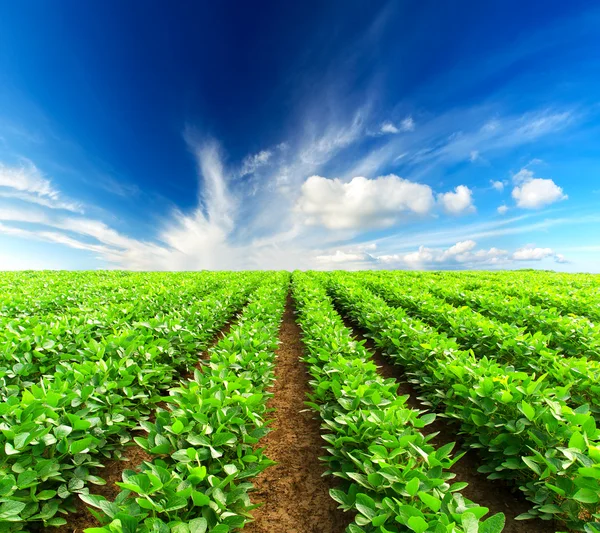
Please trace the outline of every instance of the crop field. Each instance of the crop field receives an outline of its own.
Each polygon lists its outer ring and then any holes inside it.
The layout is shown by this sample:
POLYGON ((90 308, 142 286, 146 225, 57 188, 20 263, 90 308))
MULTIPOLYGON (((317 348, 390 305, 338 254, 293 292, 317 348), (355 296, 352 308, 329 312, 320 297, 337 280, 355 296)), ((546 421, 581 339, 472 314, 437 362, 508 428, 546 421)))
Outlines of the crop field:
POLYGON ((0 272, 0 532, 164 533, 244 532, 327 533, 511 533, 600 532, 600 276, 529 271, 503 272, 228 272, 145 273, 101 272, 0 272))

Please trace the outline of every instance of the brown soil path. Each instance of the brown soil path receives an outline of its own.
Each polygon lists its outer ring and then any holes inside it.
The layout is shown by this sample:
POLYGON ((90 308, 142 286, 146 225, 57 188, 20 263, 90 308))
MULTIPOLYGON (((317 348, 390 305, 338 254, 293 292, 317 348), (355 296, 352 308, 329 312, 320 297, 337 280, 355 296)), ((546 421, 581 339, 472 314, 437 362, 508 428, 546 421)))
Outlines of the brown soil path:
POLYGON ((326 454, 322 447, 325 443, 320 436, 320 423, 303 405, 309 390, 308 375, 301 359, 303 351, 299 327, 295 322, 292 299, 289 295, 280 331, 280 340, 275 371, 276 380, 272 389, 274 395, 267 405, 275 409, 271 432, 259 444, 266 447, 266 455, 279 463, 261 473, 254 481, 256 489, 252 498, 253 503, 265 504, 253 512, 255 521, 244 526, 243 533, 342 533, 353 517, 337 509, 337 504, 329 495, 329 489, 333 487, 333 480, 328 477, 323 479, 324 465, 317 457, 326 454))
MULTIPOLYGON (((469 450, 454 466, 451 470, 457 476, 452 482, 465 482, 469 485, 460 492, 467 498, 490 509, 489 516, 498 512, 503 512, 506 517, 506 524, 503 533, 556 533, 558 526, 554 521, 532 520, 518 521, 514 519, 517 515, 529 511, 530 505, 520 492, 514 492, 507 484, 500 480, 490 480, 483 474, 478 473, 477 469, 481 465, 476 454, 473 450, 469 450)), ((373 359, 383 377, 395 379, 399 382, 398 393, 402 395, 409 395, 407 405, 412 408, 426 411, 431 409, 418 400, 418 394, 415 390, 406 380, 403 368, 390 362, 375 346, 372 340, 364 336, 363 332, 350 321, 344 317, 345 325, 350 329, 357 340, 365 340, 365 347, 372 353, 373 359)), ((445 419, 438 416, 434 422, 421 430, 423 434, 428 435, 435 432, 439 432, 430 442, 436 447, 440 447, 450 442, 457 442, 453 452, 458 452, 463 442, 461 438, 457 433, 458 428, 450 423, 445 419)))

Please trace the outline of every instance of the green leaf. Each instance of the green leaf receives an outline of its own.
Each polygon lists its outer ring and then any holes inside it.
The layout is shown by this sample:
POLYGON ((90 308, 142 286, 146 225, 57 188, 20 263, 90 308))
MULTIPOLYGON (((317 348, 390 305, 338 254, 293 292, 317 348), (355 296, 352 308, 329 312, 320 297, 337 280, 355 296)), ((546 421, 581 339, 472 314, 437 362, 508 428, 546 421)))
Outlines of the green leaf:
POLYGON ((15 436, 14 441, 14 446, 16 449, 20 449, 24 447, 28 438, 29 438, 30 434, 29 432, 25 432, 19 434, 15 436))
POLYGON ((585 451, 587 449, 587 445, 585 439, 581 433, 576 430, 571 437, 569 441, 569 448, 575 448, 581 451, 585 451))
POLYGON ((410 529, 416 533, 422 533, 426 531, 428 527, 428 523, 421 517, 413 516, 408 519, 407 524, 410 529))
POLYGON ((461 523, 463 527, 465 533, 478 533, 478 529, 479 523, 478 519, 473 513, 466 511, 468 512, 463 513, 461 517, 461 523))
POLYGON ((0 505, 0 518, 5 519, 16 516, 26 507, 25 503, 14 501, 9 501, 0 505))
POLYGON ((198 519, 191 520, 189 523, 190 533, 205 533, 207 529, 208 525, 207 520, 204 518, 196 518, 198 519))
POLYGON ((599 497, 598 493, 589 489, 581 488, 573 495, 573 499, 583 503, 596 503, 599 501, 599 497))
POLYGON ((192 494, 192 498, 194 505, 200 507, 207 506, 209 505, 211 501, 210 497, 209 497, 203 493, 198 491, 193 491, 192 494))
POLYGON ((70 453, 74 454, 81 453, 88 448, 92 441, 92 437, 88 437, 83 439, 71 442, 70 447, 70 453))
POLYGON ((540 476, 542 472, 541 471, 540 466, 530 457, 522 457, 523 462, 532 470, 539 476, 540 476))
POLYGON ((70 426, 64 425, 60 425, 54 429, 54 433, 57 438, 57 439, 61 439, 69 435, 73 430, 70 426))
POLYGON ((503 531, 505 523, 505 515, 502 513, 497 513, 487 519, 483 522, 479 524, 479 533, 499 533, 503 531))
POLYGON ((578 469, 578 474, 584 477, 592 478, 596 479, 600 479, 600 468, 596 467, 583 467, 578 469))
POLYGON ((425 492, 419 492, 418 495, 422 502, 430 509, 435 512, 438 512, 441 506, 441 500, 425 492))
POLYGON ((37 494, 36 496, 38 500, 47 500, 53 498, 57 495, 57 491, 53 490, 44 490, 37 494))
POLYGON ((525 401, 522 401, 520 405, 520 409, 527 418, 528 420, 532 421, 535 417, 535 409, 529 404, 525 401))
POLYGON ((362 493, 358 493, 356 497, 356 501, 355 505, 358 511, 363 515, 370 520, 376 515, 376 505, 374 500, 367 495, 362 493))
POLYGON ((405 489, 408 494, 412 497, 413 497, 417 494, 419 487, 420 483, 418 478, 415 477, 412 479, 406 484, 405 489))
POLYGON ((184 427, 184 425, 180 420, 176 420, 173 424, 171 428, 172 432, 178 435, 179 434, 183 431, 184 427))

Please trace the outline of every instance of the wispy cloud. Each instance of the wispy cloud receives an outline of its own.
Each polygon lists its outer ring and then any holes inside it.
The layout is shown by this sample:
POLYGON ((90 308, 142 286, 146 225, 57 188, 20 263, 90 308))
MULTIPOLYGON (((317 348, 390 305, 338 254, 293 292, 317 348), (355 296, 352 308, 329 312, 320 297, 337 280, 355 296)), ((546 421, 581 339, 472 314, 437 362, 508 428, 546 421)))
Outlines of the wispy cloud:
POLYGON ((273 154, 270 150, 262 150, 255 154, 246 156, 242 162, 242 167, 239 175, 243 176, 253 173, 259 168, 267 164, 273 154))
POLYGON ((8 166, 0 163, 0 197, 16 199, 24 202, 33 203, 53 209, 59 209, 77 212, 84 212, 80 204, 63 199, 59 191, 55 188, 50 179, 46 178, 32 162, 23 158, 21 164, 16 166, 8 166))

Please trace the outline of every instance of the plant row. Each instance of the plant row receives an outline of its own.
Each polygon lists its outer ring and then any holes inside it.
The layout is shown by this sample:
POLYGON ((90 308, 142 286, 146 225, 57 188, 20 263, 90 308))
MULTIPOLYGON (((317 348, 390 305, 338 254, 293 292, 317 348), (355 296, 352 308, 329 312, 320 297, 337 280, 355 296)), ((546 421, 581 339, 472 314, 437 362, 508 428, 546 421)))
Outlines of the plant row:
POLYGON ((200 273, 183 273, 96 271, 94 272, 38 272, 0 273, 0 321, 12 318, 41 317, 93 310, 108 304, 124 303, 128 306, 134 306, 148 298, 160 298, 161 293, 171 296, 195 287, 201 289, 202 285, 209 283, 217 283, 226 279, 223 273, 204 272, 200 273), (130 298, 135 291, 136 298, 130 298))
MULTIPOLYGON (((548 308, 555 308, 562 314, 572 314, 587 317, 595 322, 600 322, 600 293, 597 281, 584 288, 580 288, 573 285, 573 279, 569 278, 567 282, 557 285, 555 278, 547 279, 535 272, 529 272, 526 277, 515 275, 505 276, 505 280, 501 285, 501 291, 505 294, 523 299, 535 305, 539 305, 548 308)), ((498 289, 498 283, 496 278, 484 279, 476 276, 468 283, 471 288, 480 288, 493 291, 498 289)))
POLYGON ((464 498, 460 492, 467 483, 449 483, 456 476, 449 470, 462 455, 450 456, 454 443, 435 449, 429 442, 433 435, 426 437, 419 430, 436 419, 434 414, 425 414, 407 407, 406 396, 397 396, 398 385, 395 380, 381 378, 362 342, 355 341, 335 310, 325 290, 307 274, 295 273, 293 280, 293 294, 298 310, 298 318, 307 352, 305 359, 312 379, 308 405, 320 414, 328 453, 328 473, 343 479, 343 485, 338 489, 332 489, 331 494, 344 511, 355 512, 355 523, 348 527, 349 532, 397 533, 410 531, 418 533, 469 532, 491 533, 503 531, 504 515, 498 514, 482 521, 488 510, 464 498))
POLYGON ((112 455, 118 456, 124 445, 131 440, 131 431, 150 415, 153 406, 163 399, 161 393, 197 362, 199 352, 207 348, 213 336, 244 303, 250 286, 233 283, 228 292, 217 292, 187 317, 189 324, 175 323, 172 328, 146 328, 142 331, 130 331, 107 337, 99 342, 92 341, 78 351, 82 362, 62 361, 39 378, 37 384, 20 383, 1 388, 5 397, 0 409, 0 520, 8 512, 6 531, 19 531, 28 522, 58 525, 66 522, 61 515, 74 511, 74 495, 87 493, 90 484, 105 483, 97 474, 103 460, 112 455))
POLYGON ((569 390, 550 386, 544 376, 537 378, 486 357, 476 358, 471 351, 460 350, 454 341, 418 320, 408 317, 404 311, 392 308, 382 299, 353 281, 351 276, 339 273, 325 280, 338 305, 355 321, 370 333, 376 343, 392 358, 407 369, 429 402, 458 423, 467 445, 479 450, 482 463, 480 471, 488 474, 491 479, 506 479, 516 484, 534 506, 520 518, 558 519, 574 530, 600 533, 600 460, 599 431, 587 404, 574 409, 567 404, 569 390))
POLYGON ((498 290, 493 292, 480 289, 473 291, 462 291, 450 286, 437 283, 431 283, 426 286, 431 292, 443 298, 454 305, 463 306, 468 306, 486 316, 522 327, 531 332, 539 331, 548 336, 548 345, 571 357, 585 356, 591 359, 600 360, 600 327, 584 317, 560 314, 555 308, 546 308, 539 305, 535 305, 526 300, 516 297, 505 296, 498 290))
POLYGON ((409 288, 403 283, 384 277, 374 278, 370 277, 365 279, 366 285, 392 305, 404 308, 411 314, 420 318, 456 339, 462 349, 471 349, 477 357, 487 356, 524 371, 547 375, 550 382, 557 386, 564 386, 570 395, 569 402, 574 407, 584 404, 589 404, 596 420, 600 422, 600 362, 589 360, 585 357, 565 357, 548 346, 549 337, 540 332, 531 334, 516 326, 488 318, 468 307, 458 308, 431 294, 414 283, 409 288))
POLYGON ((289 273, 270 274, 251 297, 239 320, 225 337, 209 350, 209 359, 201 369, 195 371, 193 379, 182 381, 179 386, 171 389, 166 408, 158 408, 155 422, 142 422, 146 437, 135 437, 135 442, 153 457, 152 461, 144 462, 137 471, 124 470, 122 482, 117 483, 121 491, 113 503, 103 497, 90 494, 80 495, 84 501, 100 511, 94 512, 104 526, 86 529, 87 533, 163 532, 186 533, 226 533, 242 527, 251 518, 250 511, 254 508, 249 499, 250 479, 272 464, 259 446, 259 440, 269 432, 266 401, 271 395, 267 390, 274 380, 275 351, 278 344, 278 332, 289 282, 289 273))
MULTIPOLYGON (((206 294, 202 297, 186 298, 187 304, 173 305, 175 301, 161 302, 152 307, 145 308, 143 314, 135 316, 124 314, 122 306, 116 305, 99 314, 100 320, 88 314, 59 317, 29 327, 26 321, 16 321, 0 335, 0 383, 3 387, 0 395, 12 395, 38 381, 43 374, 49 380, 57 365, 65 363, 82 363, 104 359, 109 357, 118 359, 136 352, 141 348, 148 347, 150 352, 165 352, 165 357, 177 363, 178 354, 190 354, 199 349, 214 332, 213 314, 220 309, 226 313, 227 307, 222 303, 229 301, 238 291, 245 295, 255 283, 253 277, 233 279, 228 286, 206 294)), ((134 299, 132 292, 129 299, 134 299)))

